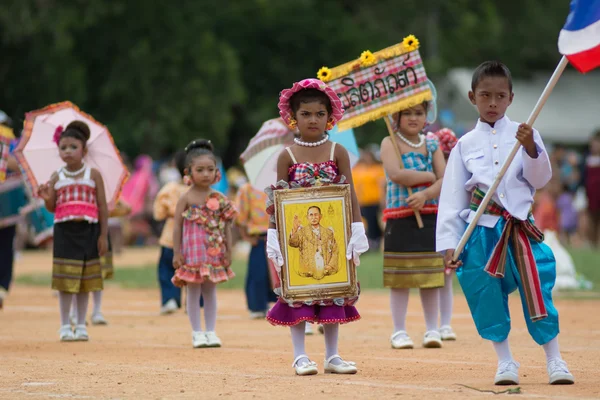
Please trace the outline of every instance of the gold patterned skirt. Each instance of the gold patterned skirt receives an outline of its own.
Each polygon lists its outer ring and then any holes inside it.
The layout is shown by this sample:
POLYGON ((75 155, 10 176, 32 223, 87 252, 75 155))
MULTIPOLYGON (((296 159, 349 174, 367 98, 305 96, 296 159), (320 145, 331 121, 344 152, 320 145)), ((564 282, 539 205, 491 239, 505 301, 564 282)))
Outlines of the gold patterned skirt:
POLYGON ((54 224, 53 262, 52 283, 52 289, 69 293, 80 293, 98 291, 103 289, 102 268, 98 251, 98 240, 100 233, 100 228, 98 224, 84 221, 68 221, 54 224))
POLYGON ((384 238, 384 259, 383 276, 384 286, 388 288, 436 288, 444 286, 444 274, 443 257, 435 251, 435 238, 436 214, 421 214, 425 226, 420 229, 413 214, 408 217, 387 220, 384 238))

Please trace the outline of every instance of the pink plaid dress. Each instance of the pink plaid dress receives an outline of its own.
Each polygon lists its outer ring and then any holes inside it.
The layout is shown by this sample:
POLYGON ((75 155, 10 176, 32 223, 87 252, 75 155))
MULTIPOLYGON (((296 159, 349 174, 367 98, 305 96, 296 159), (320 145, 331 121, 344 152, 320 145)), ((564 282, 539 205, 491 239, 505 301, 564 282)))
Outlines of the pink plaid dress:
POLYGON ((226 224, 235 218, 237 211, 231 201, 218 192, 213 192, 208 196, 205 204, 201 206, 195 205, 187 209, 183 215, 182 254, 185 261, 185 265, 177 269, 172 280, 174 285, 181 287, 188 283, 199 284, 208 281, 217 283, 229 280, 235 276, 234 272, 230 269, 230 265, 226 264, 225 256, 227 249, 225 230, 226 224))

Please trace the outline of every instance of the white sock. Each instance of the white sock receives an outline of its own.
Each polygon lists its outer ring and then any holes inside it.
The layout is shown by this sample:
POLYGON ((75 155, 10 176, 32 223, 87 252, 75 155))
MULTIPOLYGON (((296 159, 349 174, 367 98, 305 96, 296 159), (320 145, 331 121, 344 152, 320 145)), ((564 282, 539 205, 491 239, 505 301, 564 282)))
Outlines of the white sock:
MULTIPOLYGON (((332 356, 338 354, 339 323, 334 324, 323 324, 324 330, 325 344, 326 346, 325 359, 328 359, 332 356)), ((334 365, 342 364, 341 358, 335 358, 329 362, 334 365)))
POLYGON ((186 306, 188 317, 193 331, 197 332, 202 330, 201 329, 200 306, 199 305, 200 298, 202 294, 202 284, 192 284, 188 283, 186 286, 187 290, 186 291, 187 295, 186 306))
POLYGON ((409 296, 409 289, 398 289, 394 288, 390 290, 390 306, 394 328, 394 332, 402 331, 406 331, 406 319, 409 296))
POLYGON ((89 295, 88 291, 83 293, 77 293, 77 325, 85 325, 86 321, 86 317, 89 299, 89 295))
POLYGON ((498 362, 500 363, 506 361, 512 361, 513 359, 508 340, 508 338, 501 342, 492 342, 498 358, 498 362))
MULTIPOLYGON (((202 296, 204 300, 204 315, 205 319, 206 331, 215 331, 217 315, 216 284, 211 282, 206 282, 202 284, 202 296)), ((199 304, 199 298, 197 303, 195 304, 199 304)))
POLYGON ((550 341, 542 346, 545 352, 546 356, 547 362, 551 360, 552 359, 561 359, 561 355, 560 353, 558 341, 558 337, 556 336, 550 341))
MULTIPOLYGON (((305 326, 306 322, 303 321, 296 325, 290 327, 294 354, 294 359, 301 355, 306 354, 305 349, 305 326)), ((296 365, 301 366, 306 364, 310 361, 307 357, 303 357, 297 361, 296 365)))
POLYGON ((445 278, 445 282, 444 287, 439 289, 440 316, 441 326, 450 326, 451 322, 453 306, 453 281, 452 274, 448 275, 444 274, 445 278))
POLYGON ((60 316, 61 326, 70 325, 70 311, 73 299, 73 295, 69 293, 60 291, 58 292, 59 304, 60 316))
POLYGON ((439 291, 438 287, 433 289, 420 289, 420 296, 424 314, 426 325, 426 331, 437 331, 438 329, 437 320, 438 322, 439 308, 439 291))
POLYGON ((94 291, 96 292, 92 292, 93 300, 93 311, 92 315, 100 314, 101 312, 102 299, 103 291, 94 291))
POLYGON ((73 320, 77 321, 77 294, 72 294, 71 297, 72 297, 71 301, 70 316, 73 320))

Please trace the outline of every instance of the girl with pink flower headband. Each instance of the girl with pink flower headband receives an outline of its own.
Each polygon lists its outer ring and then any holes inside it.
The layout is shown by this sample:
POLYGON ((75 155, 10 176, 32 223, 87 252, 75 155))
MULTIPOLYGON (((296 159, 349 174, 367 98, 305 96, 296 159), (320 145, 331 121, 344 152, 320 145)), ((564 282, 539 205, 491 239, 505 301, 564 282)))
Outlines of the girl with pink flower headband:
MULTIPOLYGON (((295 140, 295 144, 285 149, 279 156, 277 166, 277 184, 266 190, 269 197, 267 211, 271 216, 271 224, 267 234, 267 254, 279 273, 283 264, 283 260, 274 218, 273 191, 277 189, 346 183, 350 185, 352 194, 352 208, 353 222, 351 227, 352 235, 347 247, 346 258, 354 260, 355 265, 359 266, 359 256, 368 250, 368 242, 353 184, 349 156, 345 148, 330 141, 327 132, 343 117, 343 108, 340 100, 333 90, 320 80, 314 79, 306 79, 294 84, 292 88, 281 91, 278 107, 281 116, 291 129, 298 129, 300 134, 295 140)), ((297 375, 313 375, 318 373, 317 365, 305 353, 305 322, 323 324, 326 347, 324 369, 326 373, 353 374, 357 372, 355 363, 343 360, 338 354, 338 338, 339 324, 357 320, 361 317, 354 305, 358 298, 289 304, 280 297, 278 301, 267 314, 267 319, 272 325, 290 326, 295 358, 292 365, 297 375)), ((322 227, 303 227, 298 219, 294 229, 297 242, 303 237, 309 241, 322 243, 328 240, 324 246, 335 246, 329 231, 322 227)))
POLYGON ((191 187, 180 197, 175 210, 173 238, 173 266, 176 270, 171 282, 179 287, 187 286, 187 312, 192 328, 192 344, 194 348, 221 347, 221 341, 215 332, 217 313, 216 284, 226 281, 236 276, 230 268, 232 245, 231 224, 237 212, 232 202, 220 193, 211 189, 211 185, 219 181, 221 177, 217 164, 213 146, 209 140, 199 139, 191 142, 186 148, 185 175, 191 183, 191 187), (200 307, 200 299, 202 295, 204 302, 205 331, 201 330, 200 307))
POLYGON ((90 293, 101 293, 103 285, 101 258, 108 252, 108 212, 103 179, 99 171, 85 164, 84 159, 87 152, 87 142, 90 137, 90 127, 82 121, 74 121, 65 127, 59 126, 55 131, 53 139, 57 146, 60 157, 66 164, 51 175, 50 182, 39 185, 37 191, 38 196, 43 199, 47 210, 54 213, 52 289, 59 291, 59 302, 61 325, 59 336, 61 341, 88 341, 89 337, 86 326, 86 317, 90 293), (77 310, 77 320, 73 332, 69 319, 69 312, 73 300, 77 310))

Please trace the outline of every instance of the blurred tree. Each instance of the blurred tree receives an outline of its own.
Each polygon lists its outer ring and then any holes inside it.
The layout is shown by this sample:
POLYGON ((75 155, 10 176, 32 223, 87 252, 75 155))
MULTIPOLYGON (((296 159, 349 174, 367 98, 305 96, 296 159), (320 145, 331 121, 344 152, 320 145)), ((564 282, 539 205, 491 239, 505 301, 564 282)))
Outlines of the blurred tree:
MULTIPOLYGON (((498 58, 508 64, 515 76, 524 77, 536 70, 554 68, 559 56, 556 47, 557 36, 569 10, 566 0, 467 0, 414 2, 345 0, 329 1, 305 0, 181 0, 175 3, 134 0, 1 0, 0 5, 0 106, 18 121, 25 112, 68 98, 109 126, 120 148, 133 156, 141 152, 159 155, 164 149, 182 146, 195 137, 205 137, 214 141, 227 166, 237 162, 237 158, 264 120, 277 116, 277 98, 280 91, 300 79, 314 76, 322 65, 333 67, 357 57, 365 48, 375 51, 398 42, 411 33, 419 37, 428 74, 436 81, 450 68, 460 66, 474 67, 485 59, 498 58)), ((386 134, 385 125, 379 122, 356 129, 359 144, 378 141, 386 134)))

